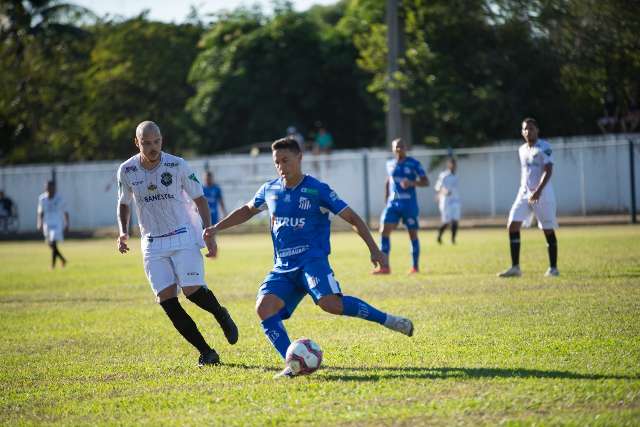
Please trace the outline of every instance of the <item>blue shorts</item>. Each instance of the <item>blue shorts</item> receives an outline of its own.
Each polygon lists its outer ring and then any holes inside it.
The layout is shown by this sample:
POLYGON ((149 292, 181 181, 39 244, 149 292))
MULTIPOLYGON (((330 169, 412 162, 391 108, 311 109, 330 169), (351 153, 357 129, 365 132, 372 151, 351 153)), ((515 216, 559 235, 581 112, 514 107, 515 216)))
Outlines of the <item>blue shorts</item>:
POLYGON ((402 220, 406 227, 411 230, 420 228, 418 220, 419 212, 417 204, 413 201, 397 200, 390 200, 381 215, 381 222, 384 224, 398 224, 402 220))
POLYGON ((265 278, 258 292, 258 299, 262 296, 270 294, 275 295, 282 300, 285 304, 284 308, 279 313, 282 319, 288 319, 293 313, 300 302, 307 294, 310 295, 316 304, 320 298, 329 295, 338 294, 342 294, 339 284, 335 279, 334 274, 330 266, 327 258, 316 258, 308 261, 299 269, 289 272, 283 273, 272 271, 265 278))

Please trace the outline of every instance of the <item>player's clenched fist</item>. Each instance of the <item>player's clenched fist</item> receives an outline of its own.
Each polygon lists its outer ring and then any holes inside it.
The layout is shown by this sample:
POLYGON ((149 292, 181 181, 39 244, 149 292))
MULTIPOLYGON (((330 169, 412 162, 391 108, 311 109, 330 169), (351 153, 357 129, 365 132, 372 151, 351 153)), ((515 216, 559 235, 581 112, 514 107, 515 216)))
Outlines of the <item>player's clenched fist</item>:
POLYGON ((129 248, 127 244, 128 236, 127 234, 122 234, 117 238, 118 248, 119 252, 124 254, 125 253, 129 251, 129 248))

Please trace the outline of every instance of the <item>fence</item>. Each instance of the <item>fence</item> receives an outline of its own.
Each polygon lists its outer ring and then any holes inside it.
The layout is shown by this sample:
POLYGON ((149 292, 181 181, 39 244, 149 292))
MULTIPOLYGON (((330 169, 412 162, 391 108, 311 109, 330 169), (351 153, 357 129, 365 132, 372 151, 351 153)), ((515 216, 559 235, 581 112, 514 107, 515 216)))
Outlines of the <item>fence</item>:
MULTIPOLYGON (((621 214, 630 212, 632 208, 631 163, 639 170, 640 163, 640 134, 588 137, 552 138, 554 169, 552 180, 557 198, 559 215, 621 214)), ((54 169, 59 191, 67 201, 73 228, 86 229, 114 226, 116 206, 116 172, 119 162, 93 162, 65 165, 20 166, 0 168, 0 186, 17 205, 20 218, 19 231, 35 230, 37 197, 44 190, 44 182, 51 177, 54 169)), ((478 217, 489 216, 506 217, 519 185, 520 167, 517 152, 519 141, 508 141, 496 146, 456 150, 463 215, 478 217)), ((310 154, 303 156, 304 171, 329 183, 352 208, 362 215, 370 218, 378 217, 384 206, 385 161, 391 157, 391 151, 373 150, 335 152, 330 155, 315 156, 310 154)), ((222 188, 226 205, 230 210, 249 201, 263 182, 276 177, 270 155, 262 154, 255 157, 244 155, 225 155, 192 159, 188 161, 199 174, 207 168, 211 169, 222 188)), ((418 189, 419 201, 422 216, 437 216, 437 205, 432 187, 445 162, 447 150, 414 149, 410 154, 422 162, 428 171, 431 187, 418 189)), ((635 174, 635 196, 637 200, 640 178, 635 174)), ((172 147, 165 147, 169 153, 172 147)))

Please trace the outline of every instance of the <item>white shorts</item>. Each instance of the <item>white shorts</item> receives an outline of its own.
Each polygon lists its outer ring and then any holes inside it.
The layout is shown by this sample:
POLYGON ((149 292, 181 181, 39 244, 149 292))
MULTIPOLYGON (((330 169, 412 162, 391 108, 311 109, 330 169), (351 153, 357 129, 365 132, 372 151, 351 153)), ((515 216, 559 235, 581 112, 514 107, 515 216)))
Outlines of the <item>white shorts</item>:
POLYGON ((64 240, 64 233, 63 235, 64 227, 60 224, 43 224, 43 232, 45 240, 49 243, 53 242, 62 241, 64 240))
POLYGON ((529 195, 522 196, 522 193, 518 193, 510 212, 509 216, 508 225, 512 222, 522 222, 525 227, 531 226, 531 216, 535 215, 540 229, 554 229, 558 228, 556 217, 556 203, 554 197, 541 198, 536 204, 529 204, 528 199, 529 195))
POLYGON ((461 203, 457 200, 449 200, 446 198, 440 198, 439 204, 439 208, 441 215, 441 223, 449 223, 452 221, 459 221, 461 214, 461 203))
POLYGON ((176 284, 181 287, 188 286, 205 285, 203 258, 199 247, 195 246, 193 248, 172 250, 155 251, 143 255, 143 261, 145 273, 155 295, 171 285, 176 284))

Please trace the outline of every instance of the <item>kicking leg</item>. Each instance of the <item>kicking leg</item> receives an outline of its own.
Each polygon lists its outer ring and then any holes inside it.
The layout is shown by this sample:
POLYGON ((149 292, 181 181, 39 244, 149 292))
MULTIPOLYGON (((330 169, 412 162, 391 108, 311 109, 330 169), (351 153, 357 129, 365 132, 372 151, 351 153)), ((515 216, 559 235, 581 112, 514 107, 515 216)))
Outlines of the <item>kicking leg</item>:
POLYGON ((391 315, 383 312, 370 305, 364 301, 356 297, 350 296, 342 296, 338 294, 322 296, 318 301, 320 308, 329 313, 337 315, 342 315, 359 318, 380 324, 388 328, 402 333, 408 336, 413 336, 413 323, 408 319, 391 315))
POLYGON ((448 225, 448 223, 443 223, 438 230, 437 242, 440 244, 442 244, 442 236, 448 225))

